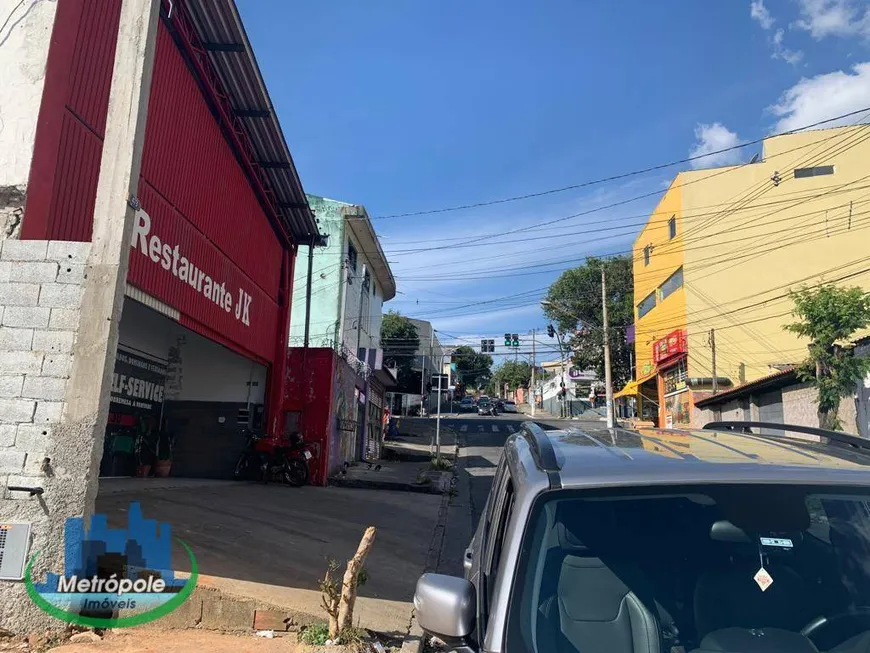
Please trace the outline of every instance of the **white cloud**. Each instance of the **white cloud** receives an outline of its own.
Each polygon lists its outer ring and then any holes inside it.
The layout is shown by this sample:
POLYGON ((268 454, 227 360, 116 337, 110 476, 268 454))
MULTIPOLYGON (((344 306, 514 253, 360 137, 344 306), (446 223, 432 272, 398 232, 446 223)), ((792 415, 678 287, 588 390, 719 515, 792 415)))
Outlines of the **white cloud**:
POLYGON ((763 0, 752 0, 750 4, 750 16, 759 23, 763 29, 768 30, 773 26, 775 20, 764 5, 763 0))
POLYGON ((784 39, 784 30, 781 28, 776 30, 771 40, 771 44, 773 48, 772 58, 782 60, 794 66, 803 59, 803 52, 799 50, 792 50, 785 47, 783 43, 784 39))
POLYGON ((743 142, 736 133, 729 130, 722 124, 718 122, 711 124, 698 124, 695 129, 696 142, 690 151, 690 157, 704 157, 690 162, 693 168, 701 168, 734 165, 742 161, 742 152, 738 149, 734 149, 724 152, 719 151, 737 146, 743 142))
MULTIPOLYGON (((810 78, 804 78, 782 94, 777 103, 769 107, 769 111, 779 119, 774 130, 778 132, 794 130, 829 118, 861 109, 870 106, 870 61, 854 65, 851 71, 837 71, 810 78)), ((853 116, 837 122, 827 123, 825 127, 830 127, 854 123, 857 117, 853 116)))
POLYGON ((807 31, 815 40, 820 40, 828 36, 846 37, 860 35, 870 38, 870 8, 860 8, 863 3, 852 0, 799 0, 802 18, 794 23, 795 27, 807 31))

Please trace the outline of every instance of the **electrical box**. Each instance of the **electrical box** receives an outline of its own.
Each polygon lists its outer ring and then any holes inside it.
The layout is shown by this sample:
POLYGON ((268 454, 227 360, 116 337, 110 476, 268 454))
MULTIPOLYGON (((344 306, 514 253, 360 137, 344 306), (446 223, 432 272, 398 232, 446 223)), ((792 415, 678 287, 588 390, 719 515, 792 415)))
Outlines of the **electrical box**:
POLYGON ((31 523, 0 523, 0 580, 8 580, 19 581, 23 579, 30 543, 31 523))

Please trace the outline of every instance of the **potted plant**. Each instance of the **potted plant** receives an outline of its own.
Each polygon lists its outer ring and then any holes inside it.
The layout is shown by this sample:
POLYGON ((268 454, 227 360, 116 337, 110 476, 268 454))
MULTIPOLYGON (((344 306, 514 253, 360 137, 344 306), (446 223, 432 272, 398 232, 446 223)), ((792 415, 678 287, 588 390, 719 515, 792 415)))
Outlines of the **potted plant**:
POLYGON ((174 442, 173 434, 167 429, 162 429, 158 437, 157 448, 157 458, 155 466, 155 476, 163 478, 168 477, 170 473, 172 465, 172 453, 174 442))

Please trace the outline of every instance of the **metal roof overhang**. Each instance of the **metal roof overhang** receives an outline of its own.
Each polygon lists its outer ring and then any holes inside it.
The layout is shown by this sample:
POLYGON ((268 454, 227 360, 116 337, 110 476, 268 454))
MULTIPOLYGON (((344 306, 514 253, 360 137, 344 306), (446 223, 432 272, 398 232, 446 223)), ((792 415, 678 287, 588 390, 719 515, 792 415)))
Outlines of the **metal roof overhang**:
MULTIPOLYGON (((309 243, 320 236, 315 216, 309 205, 282 130, 234 0, 176 0, 169 21, 173 27, 179 21, 189 21, 200 43, 190 44, 206 57, 222 87, 215 90, 221 98, 226 100, 232 113, 229 117, 238 135, 246 139, 240 156, 248 155, 259 185, 263 186, 267 202, 288 233, 298 243, 309 243)), ((164 8, 171 4, 168 0, 164 0, 164 8)))

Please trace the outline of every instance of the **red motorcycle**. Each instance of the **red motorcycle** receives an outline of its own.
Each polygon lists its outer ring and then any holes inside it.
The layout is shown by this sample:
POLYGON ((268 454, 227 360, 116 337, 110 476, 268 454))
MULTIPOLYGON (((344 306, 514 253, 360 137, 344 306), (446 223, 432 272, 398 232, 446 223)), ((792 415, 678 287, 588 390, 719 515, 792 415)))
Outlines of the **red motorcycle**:
POLYGON ((242 432, 247 439, 245 448, 236 463, 233 474, 234 480, 257 480, 265 483, 271 480, 278 480, 292 486, 302 486, 308 482, 309 474, 308 462, 313 456, 300 434, 295 433, 290 436, 269 436, 246 429, 242 432))

